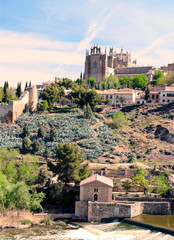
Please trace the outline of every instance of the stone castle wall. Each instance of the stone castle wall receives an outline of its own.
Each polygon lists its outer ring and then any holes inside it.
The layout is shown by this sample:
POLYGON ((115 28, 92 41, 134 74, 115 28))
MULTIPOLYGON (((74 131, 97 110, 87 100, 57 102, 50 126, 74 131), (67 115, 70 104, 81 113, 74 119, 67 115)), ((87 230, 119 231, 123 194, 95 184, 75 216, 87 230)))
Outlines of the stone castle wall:
POLYGON ((35 111, 37 108, 37 89, 35 86, 28 89, 24 92, 18 100, 14 100, 9 102, 9 103, 4 105, 0 105, 0 121, 3 122, 14 122, 23 112, 23 111, 27 109, 31 111, 35 111))
POLYGON ((96 221, 100 222, 102 218, 129 218, 137 216, 141 214, 161 215, 165 215, 169 214, 170 206, 171 205, 167 202, 114 202, 110 203, 92 202, 78 201, 80 202, 76 202, 75 212, 75 216, 79 218, 86 219, 89 221, 96 221))

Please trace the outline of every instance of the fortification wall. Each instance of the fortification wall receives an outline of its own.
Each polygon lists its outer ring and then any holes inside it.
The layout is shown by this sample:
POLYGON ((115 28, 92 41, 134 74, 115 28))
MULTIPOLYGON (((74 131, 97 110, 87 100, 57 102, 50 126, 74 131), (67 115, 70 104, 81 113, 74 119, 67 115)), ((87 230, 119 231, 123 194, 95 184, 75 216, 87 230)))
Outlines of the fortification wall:
POLYGON ((33 87, 26 89, 28 90, 24 92, 18 100, 10 101, 8 104, 4 105, 0 105, 0 121, 3 122, 14 122, 23 112, 26 108, 31 111, 36 111, 37 109, 37 90, 36 86, 31 86, 33 87))
POLYGON ((13 113, 12 122, 13 122, 21 115, 28 105, 29 99, 29 92, 27 91, 25 91, 22 96, 21 96, 19 100, 13 101, 13 113))

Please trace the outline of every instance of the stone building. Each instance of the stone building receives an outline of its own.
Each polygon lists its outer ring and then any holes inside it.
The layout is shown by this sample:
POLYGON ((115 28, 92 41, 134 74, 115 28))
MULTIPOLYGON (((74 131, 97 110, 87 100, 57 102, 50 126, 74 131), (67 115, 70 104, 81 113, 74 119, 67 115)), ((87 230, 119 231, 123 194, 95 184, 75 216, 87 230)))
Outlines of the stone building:
POLYGON ((80 201, 91 201, 106 202, 110 202, 112 201, 112 197, 113 181, 110 179, 106 177, 96 174, 80 182, 80 201))
POLYGON ((112 89, 102 91, 98 90, 97 91, 98 94, 103 97, 104 100, 111 100, 111 104, 113 105, 124 104, 134 104, 136 103, 136 99, 141 97, 140 96, 142 95, 142 91, 137 90, 133 89, 126 88, 122 89, 118 89, 120 90, 112 89))
POLYGON ((127 51, 128 52, 124 53, 122 48, 120 52, 117 52, 112 48, 111 47, 108 54, 105 48, 105 53, 101 53, 101 47, 93 45, 95 46, 90 49, 90 53, 88 50, 86 51, 85 70, 85 78, 86 82, 89 77, 91 77, 95 78, 97 83, 101 83, 104 77, 111 75, 115 75, 119 78, 126 76, 130 77, 132 76, 136 76, 141 73, 145 74, 148 77, 149 83, 152 79, 152 77, 154 73, 154 68, 151 66, 136 66, 136 60, 132 61, 131 58, 131 53, 127 51))

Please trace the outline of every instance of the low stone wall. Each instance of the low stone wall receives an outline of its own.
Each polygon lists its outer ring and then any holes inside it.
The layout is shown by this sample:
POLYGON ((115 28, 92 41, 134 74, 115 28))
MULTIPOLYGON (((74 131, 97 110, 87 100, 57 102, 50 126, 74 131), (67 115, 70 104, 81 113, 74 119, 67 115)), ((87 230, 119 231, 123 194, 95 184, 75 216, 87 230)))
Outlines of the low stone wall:
POLYGON ((170 210, 170 204, 167 202, 144 202, 142 203, 143 207, 143 212, 141 213, 145 214, 158 215, 168 215, 170 210))
POLYGON ((78 201, 77 203, 76 201, 75 212, 75 216, 78 218, 86 219, 89 221, 96 221, 100 222, 102 218, 130 218, 135 217, 141 214, 163 215, 165 215, 169 214, 170 208, 170 204, 167 202, 113 202, 109 203, 99 202, 92 202, 78 201))
POLYGON ((86 201, 76 201, 75 204, 75 216, 76 216, 83 219, 83 218, 86 219, 87 219, 88 213, 88 202, 86 201))

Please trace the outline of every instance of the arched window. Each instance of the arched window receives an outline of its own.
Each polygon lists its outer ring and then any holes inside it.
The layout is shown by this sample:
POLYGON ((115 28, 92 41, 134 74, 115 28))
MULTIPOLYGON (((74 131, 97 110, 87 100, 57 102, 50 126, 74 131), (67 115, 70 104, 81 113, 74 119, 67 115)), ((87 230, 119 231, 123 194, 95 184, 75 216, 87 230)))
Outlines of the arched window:
POLYGON ((96 70, 97 66, 97 62, 95 61, 93 64, 93 68, 95 68, 96 70))
POLYGON ((94 196, 94 201, 98 201, 98 195, 96 193, 94 196))

